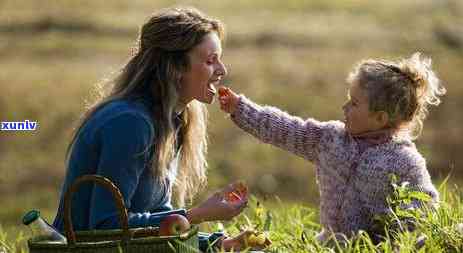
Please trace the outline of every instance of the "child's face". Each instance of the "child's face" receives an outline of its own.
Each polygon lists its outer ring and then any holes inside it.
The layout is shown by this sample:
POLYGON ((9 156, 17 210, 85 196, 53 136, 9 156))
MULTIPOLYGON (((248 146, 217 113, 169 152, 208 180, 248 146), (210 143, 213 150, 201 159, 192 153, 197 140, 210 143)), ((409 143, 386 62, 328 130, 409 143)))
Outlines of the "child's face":
POLYGON ((364 90, 356 83, 351 84, 348 93, 348 101, 344 104, 343 108, 345 119, 345 127, 348 132, 353 135, 381 129, 385 127, 387 122, 384 122, 384 119, 380 117, 379 112, 369 112, 369 106, 368 97, 366 91, 364 90))

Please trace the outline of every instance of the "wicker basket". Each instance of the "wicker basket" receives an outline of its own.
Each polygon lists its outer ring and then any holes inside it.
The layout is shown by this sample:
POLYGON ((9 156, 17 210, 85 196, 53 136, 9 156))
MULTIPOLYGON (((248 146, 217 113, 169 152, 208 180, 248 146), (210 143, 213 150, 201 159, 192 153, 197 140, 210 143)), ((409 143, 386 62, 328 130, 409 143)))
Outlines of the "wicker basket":
POLYGON ((200 252, 198 248, 198 227, 194 226, 189 231, 177 236, 158 236, 159 229, 156 227, 136 228, 128 229, 128 215, 123 200, 122 195, 117 187, 108 179, 104 177, 96 175, 86 175, 79 178, 70 186, 65 195, 64 202, 64 227, 68 244, 36 240, 39 238, 32 238, 28 240, 28 246, 31 253, 43 253, 47 252, 52 253, 58 252, 81 253, 90 253, 97 252, 101 253, 112 252, 120 252, 129 253, 133 252, 142 253, 146 252, 187 253, 192 252, 196 253, 200 252), (122 229, 102 230, 80 231, 74 232, 72 223, 70 210, 72 195, 82 183, 94 182, 106 188, 111 191, 120 214, 119 219, 122 229))

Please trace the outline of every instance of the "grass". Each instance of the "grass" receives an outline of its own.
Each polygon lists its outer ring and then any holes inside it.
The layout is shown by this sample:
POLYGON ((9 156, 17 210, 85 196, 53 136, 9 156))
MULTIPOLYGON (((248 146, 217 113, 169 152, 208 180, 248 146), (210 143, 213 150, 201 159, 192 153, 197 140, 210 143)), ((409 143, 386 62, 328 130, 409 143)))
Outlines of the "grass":
MULTIPOLYGON (((329 246, 320 244, 315 238, 316 233, 320 230, 321 226, 318 222, 318 210, 301 204, 294 204, 285 203, 276 197, 269 200, 263 201, 253 197, 250 202, 250 207, 238 217, 224 225, 220 223, 209 223, 202 226, 202 230, 216 231, 221 229, 232 235, 238 234, 242 227, 251 227, 259 231, 266 229, 266 233, 273 243, 266 251, 271 252, 330 252, 337 251, 354 253, 361 252, 461 252, 463 248, 463 228, 457 226, 463 221, 462 191, 456 186, 449 190, 445 181, 439 187, 441 198, 440 207, 435 211, 416 212, 413 216, 417 221, 416 230, 412 232, 396 230, 388 230, 386 240, 376 244, 371 239, 368 234, 361 232, 356 239, 349 240, 345 243, 335 242, 329 246), (421 247, 417 248, 416 243, 419 237, 424 235, 427 239, 421 247)), ((20 231, 18 235, 14 238, 7 239, 7 233, 0 228, 0 244, 9 252, 26 252, 25 240, 30 236, 26 229, 20 231)))
MULTIPOLYGON (((388 228, 386 233, 387 239, 375 244, 368 234, 361 231, 357 237, 346 242, 334 241, 331 245, 321 244, 315 239, 316 232, 320 230, 320 226, 317 221, 318 217, 316 209, 298 204, 288 205, 280 201, 266 207, 265 204, 258 204, 258 200, 254 199, 249 210, 226 228, 234 233, 238 232, 237 228, 250 223, 261 231, 264 223, 268 222, 268 213, 272 214, 271 225, 268 233, 273 243, 267 252, 331 252, 335 251, 342 252, 461 252, 463 248, 463 222, 462 191, 457 187, 449 190, 445 181, 438 187, 441 194, 440 206, 437 211, 423 210, 416 210, 400 214, 398 210, 394 211, 394 216, 399 215, 404 217, 409 215, 416 220, 416 228, 413 232, 388 228), (421 246, 416 245, 418 240, 423 237, 427 238, 421 246)), ((401 202, 406 198, 412 198, 412 192, 417 195, 417 192, 410 191, 406 193, 402 188, 399 196, 402 196, 401 202)), ((399 195, 398 191, 394 196, 399 195)))

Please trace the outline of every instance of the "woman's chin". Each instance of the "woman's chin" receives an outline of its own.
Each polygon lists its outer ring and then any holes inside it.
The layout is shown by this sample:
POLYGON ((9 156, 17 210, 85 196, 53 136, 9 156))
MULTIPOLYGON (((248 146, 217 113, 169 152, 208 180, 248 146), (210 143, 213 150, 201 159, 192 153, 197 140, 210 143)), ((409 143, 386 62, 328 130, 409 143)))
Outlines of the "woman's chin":
POLYGON ((346 121, 343 121, 344 125, 344 128, 346 132, 350 133, 350 130, 348 125, 346 121))
POLYGON ((353 131, 352 130, 347 123, 346 125, 345 123, 345 130, 348 134, 353 135, 357 134, 353 131))

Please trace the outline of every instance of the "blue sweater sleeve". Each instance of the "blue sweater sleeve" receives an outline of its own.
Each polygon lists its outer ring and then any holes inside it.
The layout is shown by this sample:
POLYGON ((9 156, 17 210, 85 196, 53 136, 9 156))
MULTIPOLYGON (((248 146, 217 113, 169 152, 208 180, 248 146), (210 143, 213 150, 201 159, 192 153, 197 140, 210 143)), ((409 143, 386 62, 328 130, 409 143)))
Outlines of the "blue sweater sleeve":
MULTIPOLYGON (((139 181, 140 176, 149 160, 149 146, 154 135, 153 130, 145 118, 135 113, 124 113, 106 121, 99 130, 100 146, 97 174, 107 177, 118 187, 122 194, 126 208, 130 211, 131 202, 139 181)), ((91 210, 89 224, 90 228, 95 229, 102 229, 121 228, 118 219, 119 215, 114 203, 113 197, 109 191, 101 187, 96 186, 93 189, 91 200, 90 209, 91 210)), ((149 212, 137 213, 129 212, 129 227, 158 226, 162 218, 170 214, 174 213, 186 215, 185 209, 179 209, 153 213, 149 212)))

